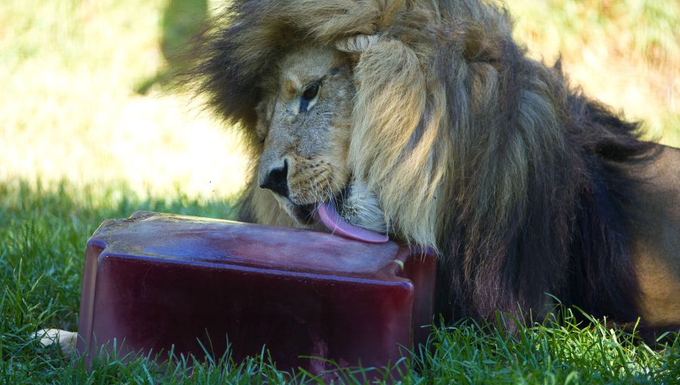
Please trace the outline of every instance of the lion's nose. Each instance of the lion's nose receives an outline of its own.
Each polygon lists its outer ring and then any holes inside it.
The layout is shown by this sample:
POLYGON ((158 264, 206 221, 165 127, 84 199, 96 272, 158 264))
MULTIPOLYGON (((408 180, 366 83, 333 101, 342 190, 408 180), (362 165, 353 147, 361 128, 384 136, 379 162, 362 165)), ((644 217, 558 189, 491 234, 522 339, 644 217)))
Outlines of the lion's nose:
POLYGON ((284 166, 280 168, 276 168, 269 171, 269 173, 265 179, 264 183, 260 184, 260 187, 263 188, 269 189, 278 194, 285 197, 288 197, 289 191, 287 182, 288 166, 287 160, 284 160, 284 166))

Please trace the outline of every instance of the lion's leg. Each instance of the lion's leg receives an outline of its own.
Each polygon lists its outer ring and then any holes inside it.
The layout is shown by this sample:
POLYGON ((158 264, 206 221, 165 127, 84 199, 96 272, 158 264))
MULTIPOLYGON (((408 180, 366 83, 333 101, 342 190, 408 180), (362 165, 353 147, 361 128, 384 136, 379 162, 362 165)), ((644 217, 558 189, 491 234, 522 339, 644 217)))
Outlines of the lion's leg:
POLYGON ((40 338, 40 343, 45 346, 49 346, 55 343, 58 343, 60 348, 64 355, 68 358, 72 357, 73 353, 75 352, 77 337, 77 333, 56 329, 43 329, 33 334, 33 338, 40 338))

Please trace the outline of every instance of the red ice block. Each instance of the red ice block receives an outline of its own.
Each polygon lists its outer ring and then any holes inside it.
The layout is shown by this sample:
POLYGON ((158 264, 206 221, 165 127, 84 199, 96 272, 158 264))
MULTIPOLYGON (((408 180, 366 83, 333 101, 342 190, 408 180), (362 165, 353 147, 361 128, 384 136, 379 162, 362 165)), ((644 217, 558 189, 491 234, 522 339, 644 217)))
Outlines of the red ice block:
POLYGON ((82 353, 99 351, 100 347, 116 339, 123 352, 168 352, 174 344, 174 352, 204 356, 202 345, 218 357, 225 351, 228 338, 234 359, 260 354, 264 344, 279 369, 288 369, 300 366, 317 373, 325 369, 324 362, 303 357, 313 356, 333 360, 341 365, 381 366, 398 360, 406 348, 425 341, 432 314, 436 258, 394 243, 368 244, 321 232, 247 224, 229 221, 143 212, 137 212, 128 219, 105 221, 87 243, 80 312, 78 350, 82 353))

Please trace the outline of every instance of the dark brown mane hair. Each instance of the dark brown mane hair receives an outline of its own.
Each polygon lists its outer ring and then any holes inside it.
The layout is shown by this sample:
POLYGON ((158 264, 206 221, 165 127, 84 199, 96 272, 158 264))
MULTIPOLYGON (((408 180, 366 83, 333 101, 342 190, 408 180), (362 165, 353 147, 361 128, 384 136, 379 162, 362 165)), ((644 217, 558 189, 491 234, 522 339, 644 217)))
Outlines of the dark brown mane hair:
MULTIPOLYGON (((199 92, 207 95, 210 105, 244 132, 255 159, 262 149, 254 134, 255 108, 262 94, 261 78, 278 64, 278 60, 290 47, 304 40, 326 45, 353 35, 378 33, 403 52, 395 71, 412 70, 415 81, 397 73, 371 73, 370 60, 388 60, 389 56, 374 56, 360 59, 355 73, 361 78, 354 115, 363 119, 353 127, 357 142, 350 155, 358 172, 378 167, 384 171, 372 184, 379 192, 394 233, 409 243, 438 249, 441 259, 438 281, 438 309, 449 321, 467 317, 486 320, 498 310, 515 314, 521 309, 544 315, 549 304, 548 293, 595 316, 607 315, 621 322, 634 322, 638 316, 636 302, 639 291, 628 242, 627 228, 634 225, 636 203, 631 187, 640 183, 634 170, 655 157, 654 145, 640 140, 640 124, 627 122, 606 107, 570 87, 558 64, 550 67, 529 58, 512 38, 511 22, 505 10, 493 4, 474 0, 442 0, 427 2, 401 0, 327 1, 295 0, 235 0, 204 36, 195 52, 199 60, 191 76, 199 92), (373 104, 387 87, 408 96, 421 91, 425 99, 420 110, 399 99, 384 107, 373 104), (385 129, 399 130, 416 151, 375 151, 387 146, 377 132, 385 129), (381 127, 373 117, 383 110, 391 112, 381 118, 388 122, 397 121, 400 113, 421 118, 411 127, 381 127), (423 175, 400 179, 405 164, 422 166, 423 175), (407 208, 390 202, 414 202, 415 196, 426 197, 418 208, 407 208), (415 224, 416 209, 426 212, 437 213, 415 224)), ((246 199, 244 211, 258 202, 246 199)))

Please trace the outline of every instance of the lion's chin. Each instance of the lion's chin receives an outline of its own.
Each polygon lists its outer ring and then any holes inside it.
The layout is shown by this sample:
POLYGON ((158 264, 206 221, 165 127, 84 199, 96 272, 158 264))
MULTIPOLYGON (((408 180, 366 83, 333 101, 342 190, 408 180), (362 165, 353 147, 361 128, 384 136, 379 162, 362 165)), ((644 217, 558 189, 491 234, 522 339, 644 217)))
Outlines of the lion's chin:
POLYGON ((278 202, 280 207, 295 221, 297 227, 308 228, 316 228, 315 212, 318 206, 316 203, 304 204, 301 205, 293 203, 289 198, 279 196, 278 194, 274 194, 274 196, 278 202))
POLYGON ((295 220, 299 223, 307 226, 311 226, 316 222, 315 217, 315 212, 317 209, 317 204, 295 205, 293 203, 292 211, 292 215, 295 220))

